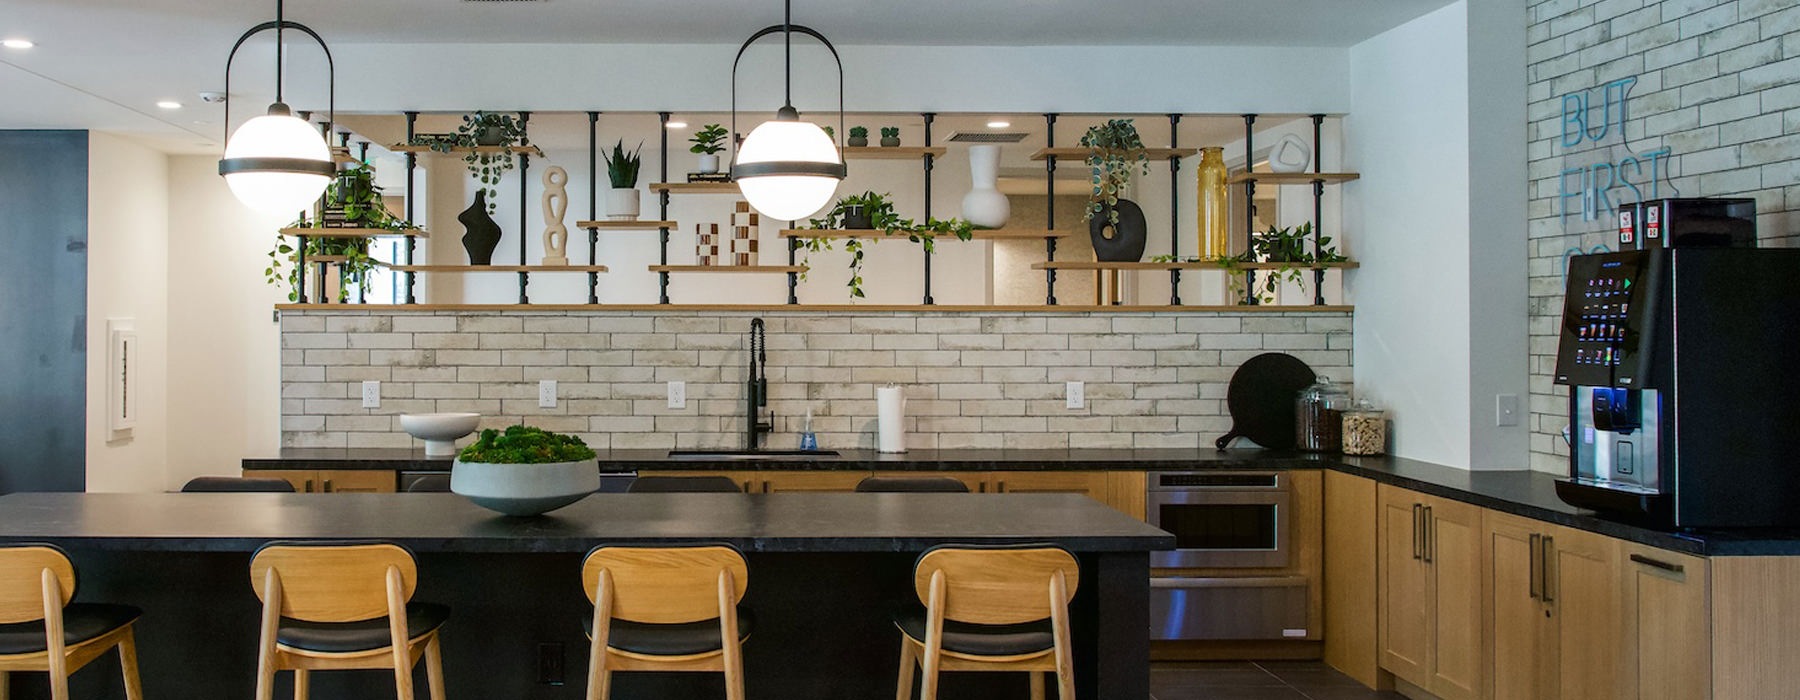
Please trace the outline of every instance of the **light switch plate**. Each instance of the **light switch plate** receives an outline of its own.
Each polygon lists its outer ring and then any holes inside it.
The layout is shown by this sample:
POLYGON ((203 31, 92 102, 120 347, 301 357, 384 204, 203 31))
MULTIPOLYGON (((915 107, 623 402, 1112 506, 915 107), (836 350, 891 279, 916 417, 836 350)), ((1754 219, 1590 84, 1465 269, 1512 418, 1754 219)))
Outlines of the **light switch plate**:
POLYGON ((1065 383, 1066 408, 1071 409, 1081 409, 1085 407, 1085 395, 1084 382, 1080 381, 1070 381, 1065 383))
POLYGON ((667 384, 667 407, 674 409, 684 409, 686 404, 685 381, 669 381, 667 384))
POLYGON ((1519 425, 1519 395, 1507 394, 1498 394, 1496 398, 1496 412, 1495 423, 1497 427, 1507 427, 1519 425))
POLYGON ((381 402, 380 381, 363 381, 361 393, 362 399, 362 408, 369 409, 375 409, 380 408, 381 402))
POLYGON ((539 382, 538 394, 539 408, 555 408, 557 405, 557 381, 545 379, 539 382))

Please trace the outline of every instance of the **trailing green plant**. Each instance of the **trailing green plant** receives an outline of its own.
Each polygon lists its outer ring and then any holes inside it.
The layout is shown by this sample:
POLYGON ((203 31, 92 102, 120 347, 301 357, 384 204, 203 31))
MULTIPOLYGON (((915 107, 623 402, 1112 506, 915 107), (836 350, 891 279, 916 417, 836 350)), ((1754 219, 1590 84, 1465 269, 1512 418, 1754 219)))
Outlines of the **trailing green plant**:
MULTIPOLYGON (((904 236, 911 242, 920 244, 927 254, 935 252, 935 240, 940 236, 953 236, 962 241, 971 240, 975 227, 970 222, 959 219, 941 220, 931 216, 923 223, 898 216, 887 193, 866 192, 840 198, 824 219, 809 219, 809 226, 815 230, 840 229, 845 213, 852 207, 862 207, 873 225, 868 242, 877 242, 887 237, 904 236)), ((865 256, 865 241, 859 237, 845 239, 844 250, 850 254, 850 277, 846 285, 852 298, 866 298, 861 271, 865 256)), ((802 247, 807 253, 832 250, 831 238, 815 237, 806 240, 802 247)), ((800 264, 806 266, 810 259, 809 254, 800 264)))
POLYGON ((465 463, 508 464, 545 464, 596 460, 597 454, 578 437, 559 434, 528 426, 514 425, 506 428, 503 432, 495 429, 484 429, 476 441, 458 452, 458 460, 465 463))
POLYGON ((1134 170, 1141 170, 1143 174, 1149 174, 1149 160, 1143 143, 1131 119, 1112 119, 1103 124, 1090 127, 1078 144, 1089 151, 1085 161, 1090 170, 1091 192, 1088 206, 1082 220, 1089 221, 1097 214, 1106 213, 1110 224, 1118 224, 1118 216, 1115 208, 1124 189, 1130 184, 1134 170))
POLYGON ((900 135, 900 129, 897 127, 882 127, 880 130, 881 137, 885 139, 888 138, 898 138, 900 135))
POLYGON ((602 156, 606 163, 610 182, 614 189, 630 189, 636 187, 641 167, 641 156, 642 142, 635 150, 628 152, 624 151, 622 140, 616 143, 611 155, 602 152, 602 156))
MULTIPOLYGON (((325 199, 333 208, 342 207, 347 227, 397 231, 414 228, 413 224, 392 214, 386 207, 381 188, 375 184, 373 168, 360 162, 342 171, 326 190, 325 199)), ((345 259, 335 264, 340 273, 339 301, 347 300, 352 284, 362 293, 367 294, 370 275, 380 264, 368 252, 369 239, 365 237, 345 238, 307 237, 306 254, 309 259, 325 256, 338 256, 345 259)), ((289 286, 289 301, 298 301, 298 292, 297 249, 286 236, 278 234, 265 273, 265 281, 272 286, 289 286)), ((321 228, 321 220, 303 218, 290 224, 289 228, 321 228)))
POLYGON ((852 138, 862 138, 866 139, 868 136, 868 129, 863 126, 854 126, 849 129, 849 136, 852 138))
POLYGON ((1277 263, 1278 267, 1272 270, 1265 270, 1257 289, 1251 292, 1258 303, 1273 303, 1275 294, 1282 283, 1302 283, 1304 271, 1315 265, 1344 262, 1349 260, 1332 246, 1332 237, 1320 236, 1314 253, 1312 238, 1313 226, 1309 221, 1297 227, 1279 228, 1272 226, 1264 233, 1253 233, 1249 238, 1248 249, 1239 256, 1222 258, 1216 262, 1227 272, 1231 295, 1235 298, 1246 297, 1246 283, 1242 263, 1277 263))
POLYGON ((495 188, 499 183, 503 174, 515 167, 515 149, 530 146, 524 127, 511 115, 478 111, 464 116, 453 137, 415 137, 411 143, 430 147, 432 151, 448 154, 459 148, 471 149, 462 156, 467 169, 482 185, 482 189, 487 192, 488 211, 491 215, 495 210, 498 194, 495 188), (502 142, 498 146, 502 149, 494 152, 481 152, 474 149, 482 136, 497 134, 502 142))
POLYGON ((727 129, 720 124, 707 124, 690 138, 693 145, 689 148, 691 153, 705 155, 715 155, 725 150, 724 141, 728 133, 727 129))

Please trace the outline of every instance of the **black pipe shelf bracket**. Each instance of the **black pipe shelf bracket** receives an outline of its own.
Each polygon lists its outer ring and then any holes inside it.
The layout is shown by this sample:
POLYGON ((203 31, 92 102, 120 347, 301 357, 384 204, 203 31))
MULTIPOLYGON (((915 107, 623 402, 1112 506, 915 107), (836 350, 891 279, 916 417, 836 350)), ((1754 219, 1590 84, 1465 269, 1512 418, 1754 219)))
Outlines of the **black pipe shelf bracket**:
MULTIPOLYGON (((1046 156, 1046 230, 1055 231, 1055 173, 1057 165, 1057 157, 1051 153, 1046 156)), ((1045 113, 1044 117, 1046 122, 1046 149, 1055 149, 1055 126, 1058 115, 1054 113, 1045 113)), ((1057 276, 1056 269, 1046 269, 1047 294, 1046 305, 1057 306, 1055 291, 1057 276)), ((1053 236, 1047 236, 1045 240, 1046 252, 1046 262, 1055 262, 1057 239, 1053 236)))
MULTIPOLYGON (((1171 259, 1179 260, 1180 218, 1179 214, 1180 196, 1179 172, 1180 168, 1179 141, 1179 125, 1183 115, 1171 112, 1168 116, 1171 131, 1170 147, 1173 152, 1169 157, 1170 181, 1170 229, 1171 233, 1170 248, 1171 259)), ((1180 294, 1181 270, 1176 268, 1169 271, 1171 291, 1170 302, 1171 306, 1182 306, 1180 294)))
MULTIPOLYGON (((597 160, 597 123, 599 111, 588 111, 589 133, 588 159, 589 205, 589 222, 597 222, 597 183, 598 179, 597 160)), ((598 266, 597 255, 598 227, 587 227, 588 239, 589 265, 598 266)), ((598 282, 598 271, 590 271, 588 275, 589 295, 588 304, 599 304, 597 292, 598 282)))
MULTIPOLYGON (((668 126, 671 116, 669 111, 658 112, 660 137, 659 182, 668 183, 668 161, 669 155, 668 126)), ((667 226, 659 227, 660 249, 659 264, 663 266, 669 265, 670 230, 667 226)), ((659 274, 659 304, 667 304, 671 302, 669 294, 670 273, 662 270, 659 274)), ((669 189, 663 189, 659 194, 658 200, 659 212, 659 220, 666 222, 668 218, 671 195, 669 189)))
MULTIPOLYGON (((406 172, 405 179, 405 191, 406 197, 405 210, 407 222, 416 222, 415 205, 417 199, 415 191, 415 173, 417 162, 417 153, 408 151, 405 155, 406 172)), ((415 272, 404 272, 405 288, 405 304, 417 304, 415 289, 415 272)), ((411 144, 416 136, 416 124, 419 112, 415 111, 405 111, 407 144, 411 144)), ((416 239, 408 236, 405 244, 404 261, 407 266, 415 265, 416 239)))
MULTIPOLYGON (((1248 246, 1254 241, 1256 209, 1255 199, 1256 181, 1254 177, 1245 177, 1245 205, 1246 245, 1248 246)), ((1244 114, 1245 138, 1245 172, 1247 176, 1253 172, 1254 164, 1254 125, 1257 118, 1257 114, 1244 114)), ((1259 305, 1260 299, 1255 295, 1256 275, 1255 270, 1245 270, 1245 280, 1244 305, 1259 305)))
MULTIPOLYGON (((1322 258, 1322 231, 1324 223, 1322 202, 1325 182, 1321 179, 1315 179, 1312 184, 1314 209, 1312 239, 1315 260, 1322 258)), ((1322 174, 1322 156, 1321 139, 1324 114, 1312 114, 1311 118, 1313 127, 1313 151, 1312 158, 1314 175, 1322 174)), ((1315 269, 1313 273, 1314 289, 1314 305, 1323 306, 1325 302, 1323 293, 1325 274, 1324 269, 1315 269)))
MULTIPOLYGON (((521 267, 529 265, 527 254, 529 199, 528 193, 530 157, 529 151, 520 151, 519 155, 519 191, 520 199, 519 258, 521 267)), ((519 284, 519 303, 526 306, 530 303, 528 294, 529 280, 529 273, 520 270, 518 274, 519 284)), ((521 141, 528 140, 527 132, 531 111, 518 111, 521 141)))
MULTIPOLYGON (((929 149, 932 145, 932 129, 936 114, 932 112, 921 113, 924 122, 923 133, 923 145, 927 148, 922 156, 923 166, 923 181, 924 221, 930 221, 932 214, 932 179, 935 157, 929 149)), ((926 250, 923 257, 923 305, 935 305, 933 293, 932 276, 933 254, 931 250, 926 250)))

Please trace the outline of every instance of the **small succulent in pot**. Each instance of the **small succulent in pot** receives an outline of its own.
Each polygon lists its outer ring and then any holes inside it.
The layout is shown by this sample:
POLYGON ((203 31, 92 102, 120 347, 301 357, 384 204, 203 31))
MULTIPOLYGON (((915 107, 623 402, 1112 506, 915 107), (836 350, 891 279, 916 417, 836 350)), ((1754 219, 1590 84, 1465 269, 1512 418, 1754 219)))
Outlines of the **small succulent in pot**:
POLYGON ((898 127, 882 127, 880 131, 881 135, 880 145, 884 147, 897 147, 901 144, 900 137, 900 131, 898 127))
POLYGON ((642 143, 632 151, 626 152, 620 139, 609 156, 605 151, 601 154, 606 163, 609 180, 612 186, 607 195, 608 218, 614 220, 636 220, 640 212, 640 200, 636 187, 641 167, 641 155, 642 143))
POLYGON ((854 126, 849 129, 848 147, 866 147, 868 144, 868 128, 861 126, 854 126))
POLYGON ((720 172, 720 159, 718 154, 726 149, 724 143, 728 130, 720 124, 707 124, 690 138, 691 143, 690 152, 699 155, 699 172, 711 174, 720 172))

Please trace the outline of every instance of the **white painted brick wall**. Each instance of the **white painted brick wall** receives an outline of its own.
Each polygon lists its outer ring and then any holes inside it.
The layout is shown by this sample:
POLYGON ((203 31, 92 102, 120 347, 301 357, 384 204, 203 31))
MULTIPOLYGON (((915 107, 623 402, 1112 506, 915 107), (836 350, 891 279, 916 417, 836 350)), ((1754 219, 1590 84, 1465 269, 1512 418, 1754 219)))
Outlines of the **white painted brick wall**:
POLYGON ((1531 4, 1528 31, 1528 153, 1530 178, 1531 412, 1533 467, 1550 471, 1566 470, 1567 450, 1559 434, 1567 419, 1567 391, 1550 383, 1562 303, 1563 257, 1570 250, 1617 244, 1610 217, 1588 223, 1577 215, 1561 221, 1557 179, 1561 169, 1628 155, 1618 139, 1610 136, 1597 148, 1590 141, 1568 150, 1560 144, 1562 95, 1571 91, 1596 88, 1613 79, 1636 75, 1625 127, 1629 150, 1640 153, 1671 147, 1663 196, 1705 196, 1745 196, 1757 199, 1762 245, 1786 247, 1800 242, 1800 1, 1782 0, 1546 0, 1531 4))
POLYGON ((716 448, 742 445, 745 342, 750 317, 764 317, 768 329, 770 405, 777 419, 770 447, 795 446, 808 408, 822 447, 874 448, 875 387, 891 383, 907 386, 910 446, 921 448, 1201 447, 1229 429, 1225 391, 1235 366, 1266 349, 1290 352, 1337 381, 1351 378, 1351 314, 1342 312, 1045 313, 1033 314, 909 312, 824 315, 800 312, 736 313, 685 311, 376 312, 346 308, 282 313, 282 432, 284 447, 408 447, 416 444, 397 425, 400 412, 482 412, 486 428, 522 422, 578 435, 598 448, 716 448), (360 408, 360 381, 383 381, 381 409, 360 408), (537 406, 537 381, 557 379, 560 405, 546 410, 537 406), (1085 381, 1086 408, 1067 410, 1063 394, 1065 381, 1085 381), (687 408, 666 408, 667 381, 687 381, 687 408))

